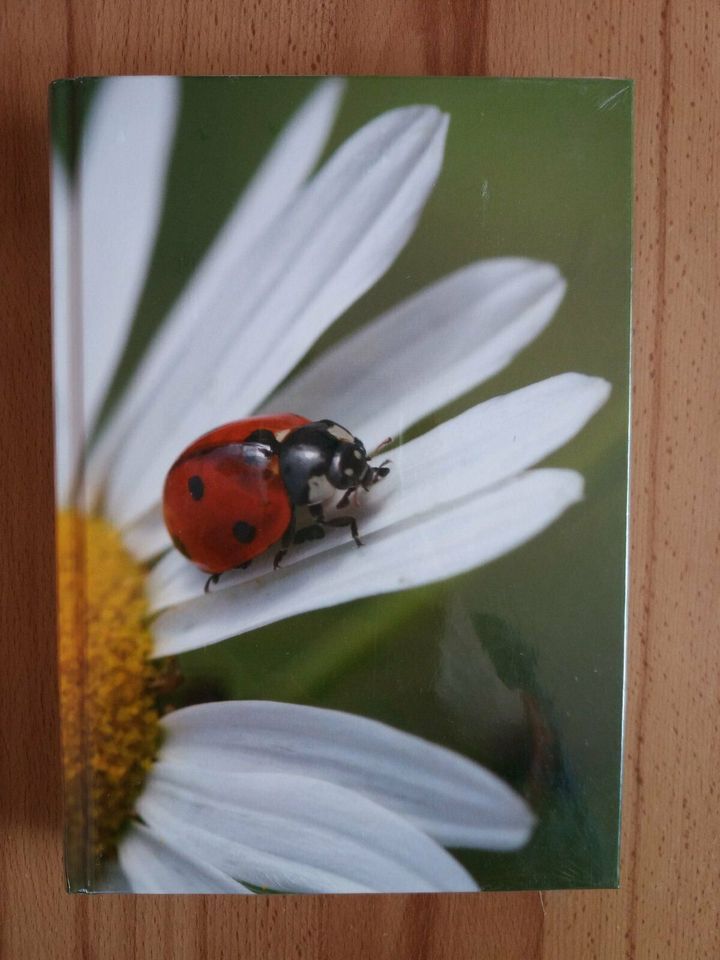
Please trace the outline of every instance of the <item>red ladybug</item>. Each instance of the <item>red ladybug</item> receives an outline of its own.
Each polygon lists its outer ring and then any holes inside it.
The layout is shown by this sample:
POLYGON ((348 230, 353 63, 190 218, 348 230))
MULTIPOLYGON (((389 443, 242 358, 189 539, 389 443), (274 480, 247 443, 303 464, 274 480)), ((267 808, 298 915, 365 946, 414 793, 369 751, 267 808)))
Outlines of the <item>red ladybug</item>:
POLYGON ((351 494, 360 487, 367 489, 390 472, 386 462, 374 468, 367 461, 390 441, 382 443, 369 458, 361 441, 343 427, 330 420, 311 421, 295 414, 287 413, 238 420, 212 430, 193 442, 172 465, 164 483, 163 506, 165 523, 176 549, 210 575, 205 589, 223 573, 234 568, 243 568, 275 543, 280 545, 273 562, 276 568, 292 542, 321 538, 326 526, 348 526, 355 543, 361 545, 355 517, 324 518, 323 505, 339 491, 345 492, 336 506, 345 507, 351 494), (308 507, 310 523, 296 532, 296 508, 308 507))

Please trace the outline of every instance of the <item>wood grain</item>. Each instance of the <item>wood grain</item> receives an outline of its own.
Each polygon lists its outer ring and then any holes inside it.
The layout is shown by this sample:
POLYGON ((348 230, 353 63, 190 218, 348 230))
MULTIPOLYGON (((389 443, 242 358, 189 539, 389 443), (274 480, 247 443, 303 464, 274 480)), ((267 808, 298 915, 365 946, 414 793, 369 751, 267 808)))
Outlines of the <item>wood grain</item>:
POLYGON ((144 5, 127 0, 3 0, 0 10, 2 48, 0 218, 2 234, 1 493, 3 691, 0 699, 2 956, 12 960, 31 958, 339 958, 556 960, 560 958, 699 958, 720 956, 720 871, 718 599, 719 310, 718 247, 720 8, 716 1, 533 0, 369 0, 313 2, 309 0, 166 0, 144 5), (54 651, 46 94, 47 81, 60 75, 123 73, 339 73, 559 75, 622 75, 637 79, 637 163, 631 604, 622 891, 471 896, 358 898, 70 898, 62 889, 54 651))

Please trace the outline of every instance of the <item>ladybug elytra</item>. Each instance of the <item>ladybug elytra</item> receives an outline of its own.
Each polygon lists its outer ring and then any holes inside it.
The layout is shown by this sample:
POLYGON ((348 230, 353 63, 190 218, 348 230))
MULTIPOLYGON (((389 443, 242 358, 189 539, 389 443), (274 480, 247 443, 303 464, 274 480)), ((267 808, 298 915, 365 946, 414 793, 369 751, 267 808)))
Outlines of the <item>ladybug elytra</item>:
POLYGON ((369 488, 389 473, 388 460, 374 468, 368 461, 390 441, 384 441, 369 457, 362 442, 345 428, 330 420, 311 421, 293 413, 253 417, 229 423, 202 435, 180 455, 169 470, 164 484, 163 507, 165 523, 175 548, 209 575, 205 590, 226 571, 244 567, 274 544, 279 544, 274 560, 276 569, 291 544, 324 536, 324 527, 349 527, 353 540, 361 546, 356 519, 350 516, 325 518, 324 507, 339 491, 344 494, 335 506, 345 507, 355 490, 369 488), (298 507, 307 507, 310 523, 298 530, 297 513, 298 507))

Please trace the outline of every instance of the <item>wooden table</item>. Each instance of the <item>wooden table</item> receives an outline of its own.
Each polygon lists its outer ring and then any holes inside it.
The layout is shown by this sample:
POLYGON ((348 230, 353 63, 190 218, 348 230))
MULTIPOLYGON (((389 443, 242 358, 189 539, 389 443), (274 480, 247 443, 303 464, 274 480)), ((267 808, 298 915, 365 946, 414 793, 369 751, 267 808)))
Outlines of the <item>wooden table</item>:
POLYGON ((715 0, 443 0, 246 0, 168 0, 152 3, 40 0, 2 0, 0 224, 2 228, 1 499, 3 692, 0 701, 2 872, 0 887, 3 957, 12 960, 59 958, 306 958, 400 960, 652 958, 720 956, 720 742, 718 613, 720 500, 718 481, 720 328, 718 189, 720 185, 720 4, 715 0), (634 406, 631 611, 624 809, 622 891, 366 898, 70 898, 63 891, 60 843, 53 583, 46 85, 50 79, 65 74, 130 73, 342 73, 552 75, 620 75, 637 79, 637 98, 634 406))

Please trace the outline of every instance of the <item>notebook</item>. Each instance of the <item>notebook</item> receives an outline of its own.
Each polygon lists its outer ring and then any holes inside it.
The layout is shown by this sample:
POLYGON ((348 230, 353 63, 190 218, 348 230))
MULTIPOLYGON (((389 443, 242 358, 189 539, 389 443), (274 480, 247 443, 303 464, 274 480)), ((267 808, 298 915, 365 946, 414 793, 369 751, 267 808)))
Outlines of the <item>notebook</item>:
POLYGON ((617 886, 625 655, 632 170, 632 83, 613 79, 114 77, 56 81, 51 88, 52 233, 59 651, 68 890, 75 892, 190 893, 383 893, 617 886))

